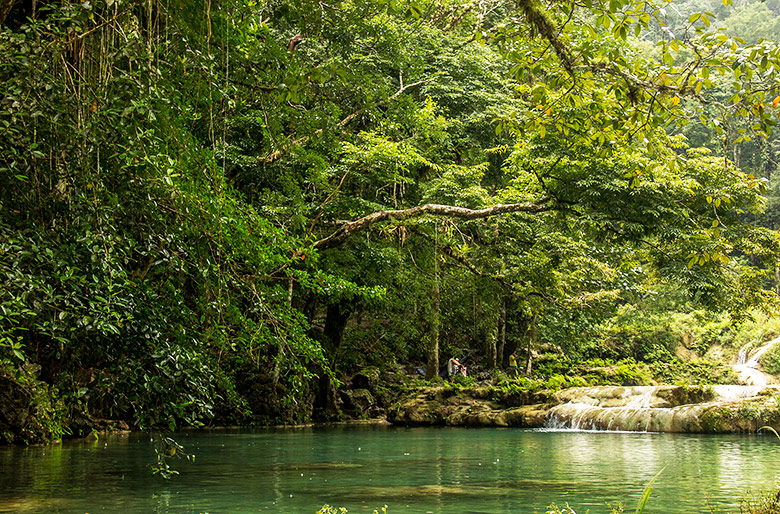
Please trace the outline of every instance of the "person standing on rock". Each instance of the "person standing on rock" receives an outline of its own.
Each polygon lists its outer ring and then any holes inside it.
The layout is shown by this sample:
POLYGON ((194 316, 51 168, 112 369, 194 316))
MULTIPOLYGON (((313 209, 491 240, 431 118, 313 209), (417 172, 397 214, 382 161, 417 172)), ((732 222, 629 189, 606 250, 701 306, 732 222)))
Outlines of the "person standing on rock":
POLYGON ((447 370, 448 378, 451 382, 452 376, 456 374, 460 370, 461 364, 456 357, 452 356, 448 361, 447 366, 447 370))
POLYGON ((518 367, 517 356, 513 352, 509 357, 510 376, 517 376, 518 374, 518 367))

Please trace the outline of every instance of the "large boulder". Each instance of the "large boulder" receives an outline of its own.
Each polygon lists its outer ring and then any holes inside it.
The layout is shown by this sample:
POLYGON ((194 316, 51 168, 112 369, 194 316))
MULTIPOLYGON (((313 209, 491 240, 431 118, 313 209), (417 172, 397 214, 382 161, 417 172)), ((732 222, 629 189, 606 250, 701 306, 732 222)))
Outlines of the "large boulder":
POLYGON ((375 418, 383 414, 383 409, 378 405, 376 400, 368 389, 353 389, 348 390, 344 390, 339 393, 342 411, 354 417, 361 418, 375 418))
POLYGON ((378 368, 367 368, 352 376, 350 383, 350 388, 355 390, 364 389, 371 391, 375 390, 382 380, 381 374, 378 368))
POLYGON ((368 367, 344 379, 343 383, 338 391, 334 390, 335 407, 340 417, 344 416, 363 419, 383 417, 387 408, 396 401, 405 390, 406 379, 404 375, 397 370, 368 367))

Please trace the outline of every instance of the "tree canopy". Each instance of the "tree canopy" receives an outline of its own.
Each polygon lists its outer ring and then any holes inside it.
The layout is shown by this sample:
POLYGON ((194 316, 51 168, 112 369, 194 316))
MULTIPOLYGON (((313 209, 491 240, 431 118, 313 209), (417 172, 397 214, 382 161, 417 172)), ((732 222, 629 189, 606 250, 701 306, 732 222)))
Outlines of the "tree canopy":
POLYGON ((359 366, 425 360, 430 377, 438 371, 440 356, 472 348, 489 368, 501 365, 511 352, 557 333, 553 323, 568 316, 602 317, 660 287, 677 287, 690 302, 744 317, 750 308, 775 306, 778 236, 764 216, 780 101, 780 56, 768 16, 754 38, 740 39, 738 28, 775 4, 700 6, 697 2, 637 1, 435 0, 232 1, 105 0, 70 3, 0 1, 0 181, 0 355, 5 373, 18 379, 33 376, 51 386, 50 397, 62 399, 61 418, 81 411, 152 427, 220 421, 282 422, 326 414, 329 383, 342 371, 359 366))

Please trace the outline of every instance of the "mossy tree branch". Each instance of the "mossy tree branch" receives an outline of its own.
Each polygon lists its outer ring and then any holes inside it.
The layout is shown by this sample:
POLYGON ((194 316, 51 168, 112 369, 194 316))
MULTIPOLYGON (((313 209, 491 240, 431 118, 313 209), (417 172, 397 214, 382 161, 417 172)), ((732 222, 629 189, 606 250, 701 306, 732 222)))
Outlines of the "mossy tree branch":
POLYGON ((481 209, 471 209, 455 206, 436 204, 426 204, 406 209, 378 211, 352 221, 344 222, 338 229, 328 236, 315 242, 312 247, 319 249, 328 249, 339 245, 350 236, 355 233, 365 230, 377 223, 388 221, 402 221, 426 215, 444 216, 467 220, 482 219, 502 214, 522 212, 529 213, 538 213, 554 209, 549 204, 549 199, 545 198, 537 202, 529 202, 509 204, 502 204, 481 209))

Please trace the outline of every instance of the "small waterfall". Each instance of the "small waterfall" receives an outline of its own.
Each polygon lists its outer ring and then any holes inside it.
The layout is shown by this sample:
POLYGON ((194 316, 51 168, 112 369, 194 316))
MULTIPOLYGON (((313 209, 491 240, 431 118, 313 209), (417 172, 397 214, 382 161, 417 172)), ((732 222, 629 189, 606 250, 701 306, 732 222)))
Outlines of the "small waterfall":
POLYGON ((549 410, 545 427, 556 429, 627 431, 662 432, 699 432, 706 431, 701 419, 707 410, 719 405, 731 404, 755 397, 768 387, 772 387, 774 392, 780 391, 776 386, 721 386, 699 387, 667 386, 638 387, 594 387, 567 389, 556 394, 556 399, 563 402, 549 410))
POLYGON ((780 336, 770 341, 756 351, 754 355, 744 364, 750 367, 756 367, 761 357, 770 349, 776 344, 780 341, 780 336))
POLYGON ((742 347, 739 351, 737 361, 737 366, 742 366, 746 364, 749 351, 749 349, 752 345, 752 343, 748 343, 748 344, 742 347))
POLYGON ((760 358, 771 348, 780 341, 780 336, 761 346, 751 357, 750 350, 752 343, 747 344, 741 348, 738 354, 737 362, 733 367, 739 376, 742 383, 753 385, 766 385, 774 382, 773 378, 758 369, 760 358))

